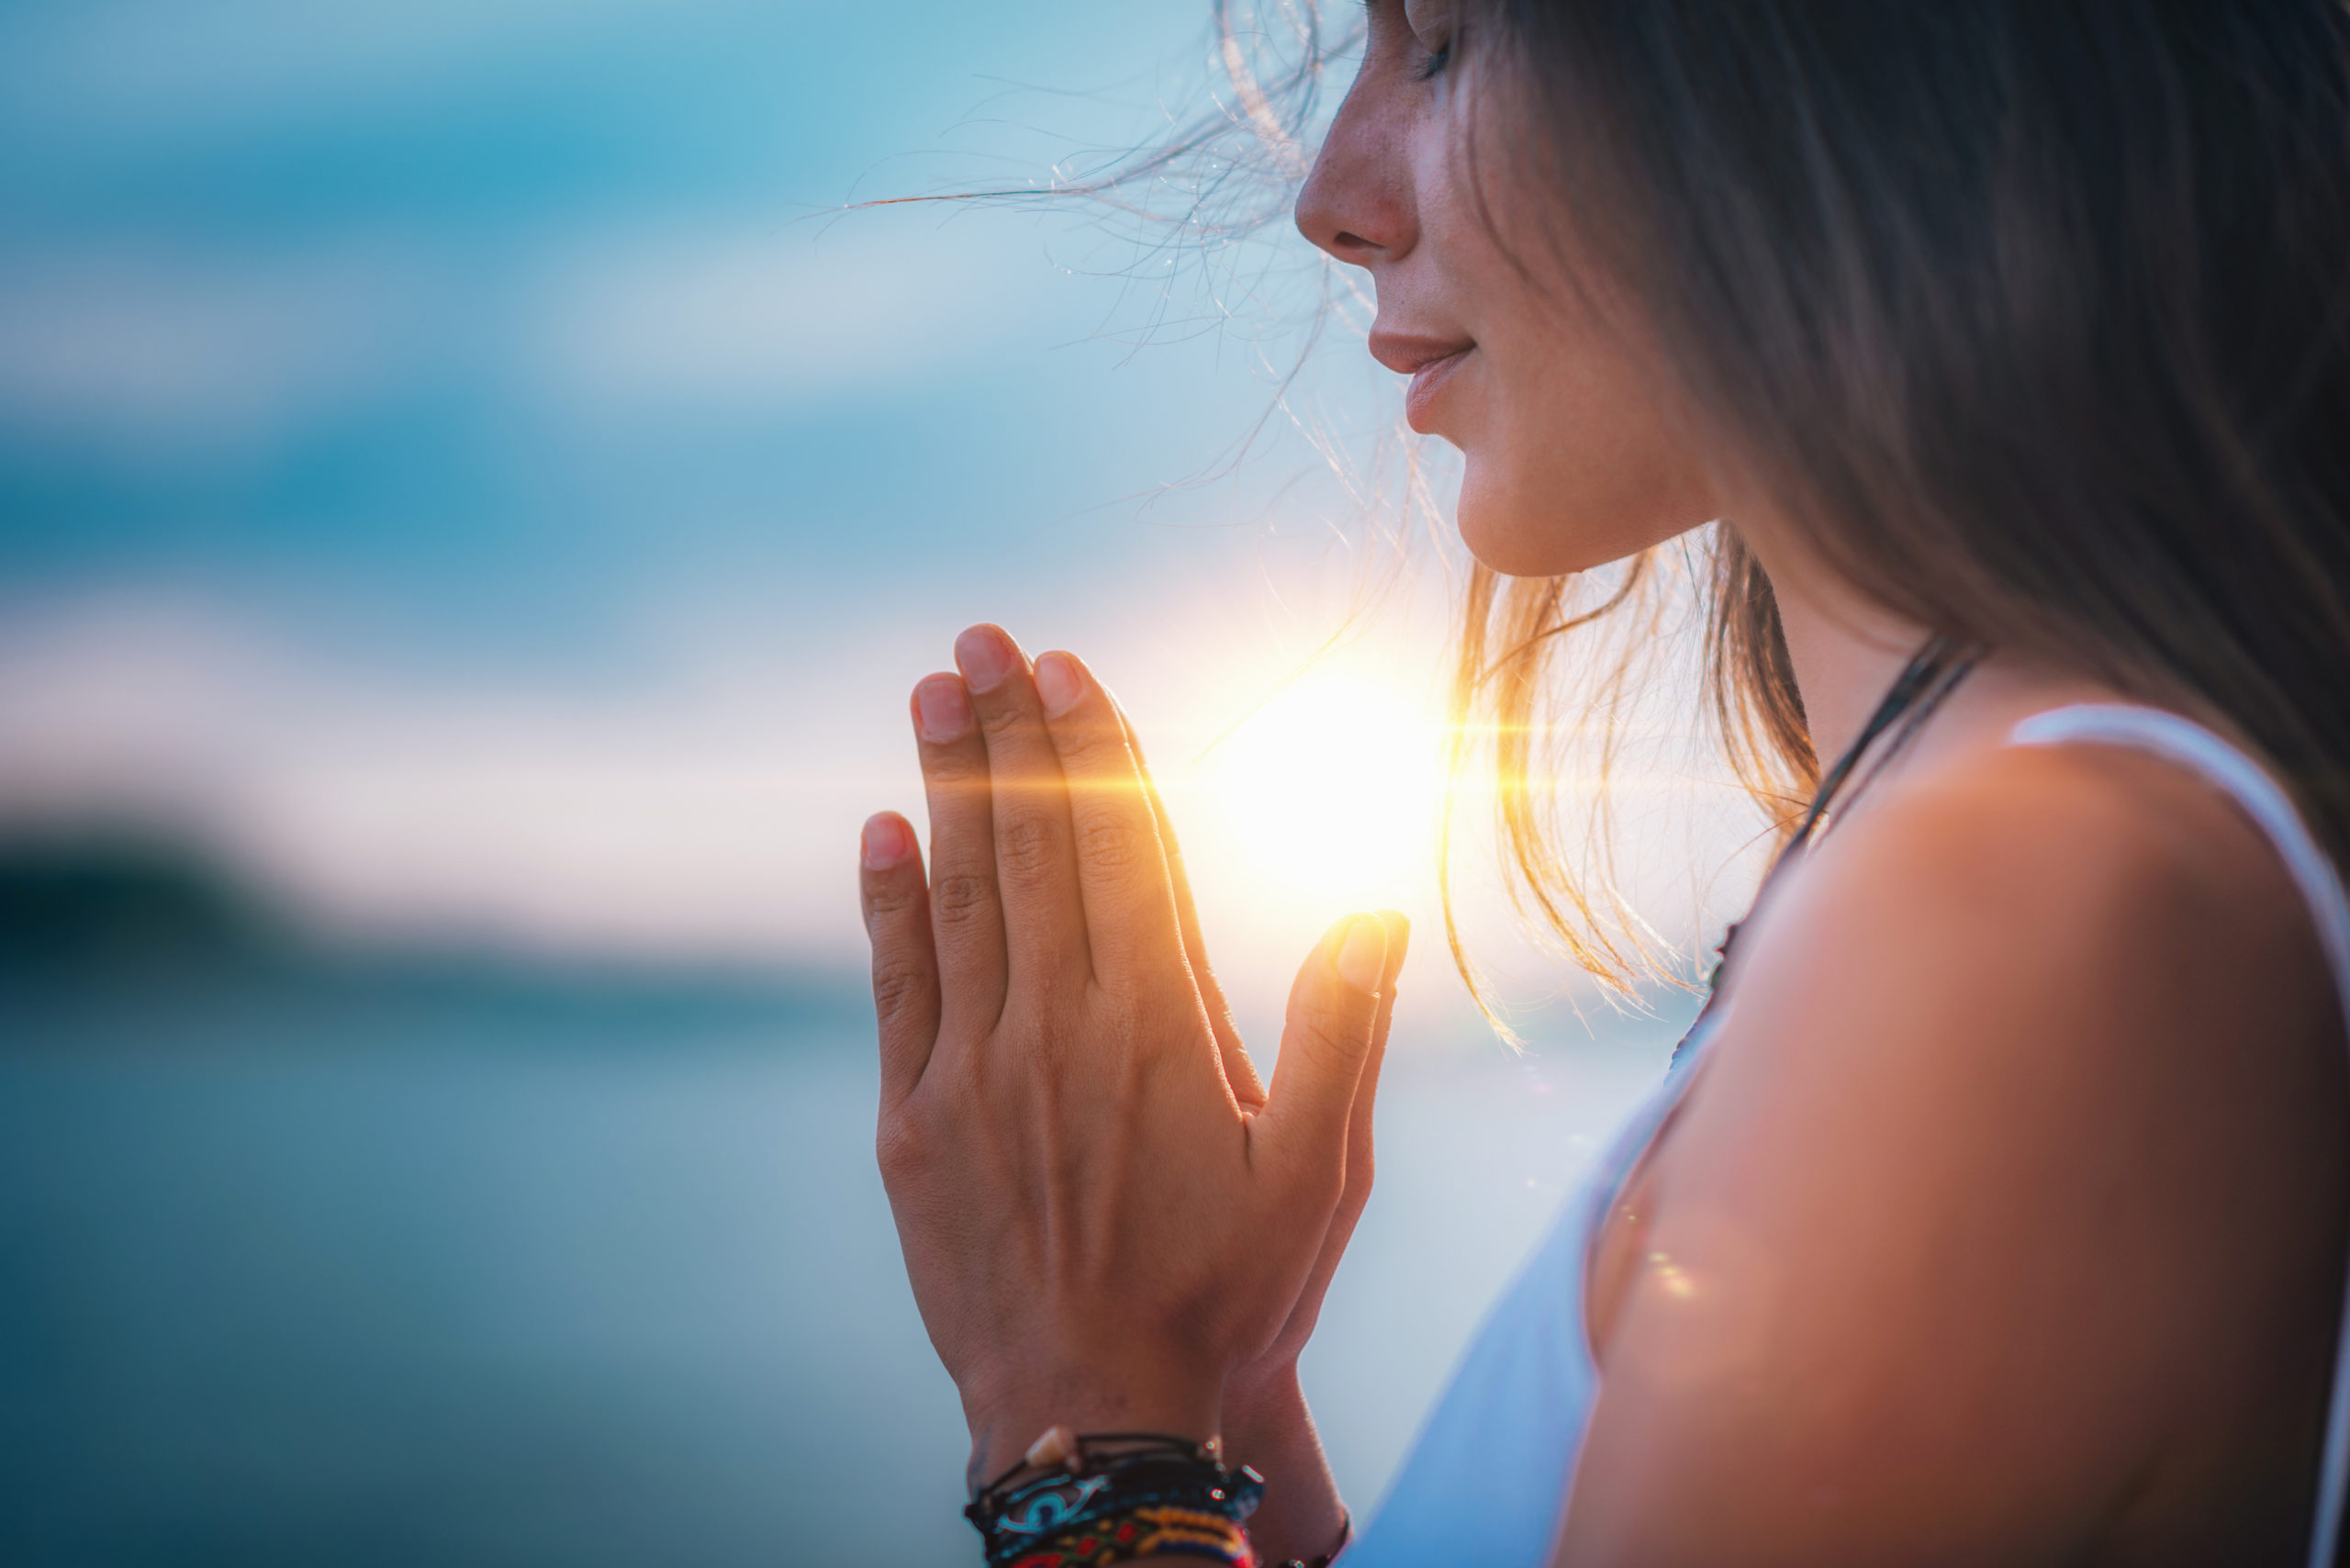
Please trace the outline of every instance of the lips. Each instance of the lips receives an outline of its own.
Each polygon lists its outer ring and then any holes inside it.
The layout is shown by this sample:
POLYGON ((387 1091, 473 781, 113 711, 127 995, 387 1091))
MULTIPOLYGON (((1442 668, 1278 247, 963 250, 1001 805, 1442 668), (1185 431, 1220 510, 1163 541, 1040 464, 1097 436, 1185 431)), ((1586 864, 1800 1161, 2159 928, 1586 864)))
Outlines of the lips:
POLYGON ((1435 399, 1476 346, 1473 342, 1395 332, 1374 331, 1368 342, 1371 354, 1382 366, 1413 378, 1405 398, 1406 420, 1414 430, 1428 434, 1435 399))
POLYGON ((1473 345, 1423 364, 1414 375, 1405 396, 1405 420, 1414 430, 1422 433, 1433 433, 1433 405, 1442 388, 1473 352, 1473 345))

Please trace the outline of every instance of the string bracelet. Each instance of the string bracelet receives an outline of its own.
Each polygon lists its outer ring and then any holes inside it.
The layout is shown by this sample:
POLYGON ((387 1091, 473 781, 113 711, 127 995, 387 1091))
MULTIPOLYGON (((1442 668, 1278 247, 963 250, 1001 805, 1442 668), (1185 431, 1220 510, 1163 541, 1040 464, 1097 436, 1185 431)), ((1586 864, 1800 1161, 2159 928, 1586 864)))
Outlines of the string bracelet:
POLYGON ((1342 1510, 1340 1529, 1337 1540, 1329 1550, 1310 1559, 1290 1559, 1277 1568, 1328 1568, 1352 1540, 1352 1526, 1350 1513, 1342 1510))

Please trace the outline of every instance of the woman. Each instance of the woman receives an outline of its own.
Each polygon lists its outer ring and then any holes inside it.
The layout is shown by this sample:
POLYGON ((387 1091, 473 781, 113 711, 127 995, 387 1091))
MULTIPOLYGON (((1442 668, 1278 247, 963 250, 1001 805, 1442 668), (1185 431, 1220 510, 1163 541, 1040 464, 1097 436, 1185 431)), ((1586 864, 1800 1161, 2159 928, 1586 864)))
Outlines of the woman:
MULTIPOLYGON (((2349 917, 2333 865, 2350 837, 2350 18, 2336 0, 1372 0, 1366 59, 1296 206, 1304 235, 1376 286, 1375 357, 1410 377, 1409 420, 1465 454, 1458 526, 1489 575, 1472 594, 1468 695, 1522 719, 1578 575, 1713 522, 1715 635, 1732 741, 1818 789, 1664 1084, 1496 1307, 1350 1563, 2333 1562, 2349 1429, 2337 1375, 2350 1197, 2349 917)), ((1080 663, 976 627, 913 700, 933 827, 927 879, 902 819, 875 817, 862 855, 885 1070, 878 1147, 917 1299, 971 1419, 975 1510, 996 1562, 1249 1561, 1237 1526, 1262 1473, 1254 1560, 1316 1560, 1347 1534, 1293 1371, 1370 1182, 1371 1107, 1404 930, 1395 916, 1342 922, 1302 969, 1269 1090, 1223 1017, 1169 832, 1123 718, 1080 663)))

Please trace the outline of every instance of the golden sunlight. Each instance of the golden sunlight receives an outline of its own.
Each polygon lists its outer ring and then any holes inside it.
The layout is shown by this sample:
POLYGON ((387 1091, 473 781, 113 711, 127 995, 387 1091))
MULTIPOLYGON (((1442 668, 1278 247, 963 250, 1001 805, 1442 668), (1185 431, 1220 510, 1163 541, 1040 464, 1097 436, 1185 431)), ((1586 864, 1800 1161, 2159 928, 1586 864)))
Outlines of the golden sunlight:
POLYGON ((1334 655, 1306 667, 1184 764, 1170 791, 1170 806, 1199 883, 1243 897, 1263 913, 1292 911, 1326 918, 1349 910, 1415 903, 1430 882, 1435 824, 1442 790, 1442 730, 1438 709, 1425 685, 1358 658, 1334 655))

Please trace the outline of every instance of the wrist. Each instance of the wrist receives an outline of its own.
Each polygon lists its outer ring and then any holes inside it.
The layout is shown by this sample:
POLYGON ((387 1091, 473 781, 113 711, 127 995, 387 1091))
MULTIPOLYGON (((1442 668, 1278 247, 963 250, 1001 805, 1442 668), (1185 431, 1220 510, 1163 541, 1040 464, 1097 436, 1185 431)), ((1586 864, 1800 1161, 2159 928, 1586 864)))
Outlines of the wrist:
POLYGON ((1277 1366, 1249 1366, 1225 1383, 1225 1446, 1237 1464, 1252 1464, 1268 1475, 1267 1463, 1289 1470, 1301 1447, 1318 1451, 1318 1439, 1314 1435, 1314 1414, 1306 1406, 1306 1392, 1297 1381, 1297 1362, 1284 1361, 1277 1366))
MULTIPOLYGON (((1290 1447, 1296 1433, 1312 1430, 1312 1419, 1294 1361, 1284 1361, 1270 1366, 1254 1366, 1238 1371, 1225 1385, 1222 1412, 1226 1447, 1237 1452, 1242 1449, 1270 1450, 1290 1447)), ((1255 1462, 1243 1454, 1243 1462, 1255 1462)))
POLYGON ((1075 1372, 1044 1375, 984 1397, 966 1399, 966 1414, 972 1444, 968 1479, 974 1490, 1017 1463, 1039 1436, 1056 1426, 1078 1434, 1115 1431, 1149 1432, 1202 1443, 1221 1435, 1222 1391, 1213 1380, 1174 1369, 1135 1369, 1113 1375, 1075 1372))
POLYGON ((1225 1385, 1225 1436, 1228 1462, 1249 1465, 1265 1478, 1265 1497, 1247 1526, 1259 1562, 1311 1562, 1337 1549, 1348 1536, 1347 1512, 1329 1471, 1293 1360, 1245 1369, 1225 1385))

